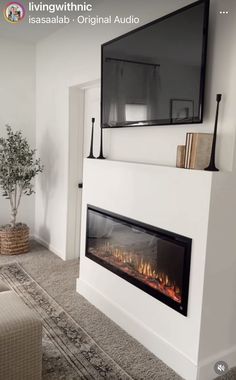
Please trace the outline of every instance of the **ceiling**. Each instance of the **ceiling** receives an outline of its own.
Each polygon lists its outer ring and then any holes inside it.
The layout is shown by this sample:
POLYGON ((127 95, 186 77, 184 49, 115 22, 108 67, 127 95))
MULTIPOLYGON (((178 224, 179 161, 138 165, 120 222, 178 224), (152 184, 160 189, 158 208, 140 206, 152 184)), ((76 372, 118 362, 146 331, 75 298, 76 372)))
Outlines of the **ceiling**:
MULTIPOLYGON (((5 4, 7 4, 10 0, 1 1, 0 10, 1 8, 0 19, 0 37, 12 39, 23 42, 30 43, 34 44, 45 38, 59 29, 65 27, 65 24, 30 24, 28 21, 29 14, 26 13, 26 17, 21 23, 17 24, 11 24, 5 21, 3 15, 2 11, 5 4)), ((49 14, 46 12, 33 12, 30 16, 39 17, 44 17, 48 16, 53 17, 57 15, 63 16, 67 13, 61 12, 53 14, 49 14)), ((64 3, 64 0, 51 0, 44 3, 56 4, 64 3)), ((24 5, 26 10, 28 9, 29 0, 22 0, 19 2, 24 5)), ((104 0, 90 0, 89 3, 96 4, 100 3, 104 0)), ((35 4, 39 3, 39 1, 35 0, 34 1, 35 4)), ((73 15, 73 12, 70 12, 70 15, 73 15)))

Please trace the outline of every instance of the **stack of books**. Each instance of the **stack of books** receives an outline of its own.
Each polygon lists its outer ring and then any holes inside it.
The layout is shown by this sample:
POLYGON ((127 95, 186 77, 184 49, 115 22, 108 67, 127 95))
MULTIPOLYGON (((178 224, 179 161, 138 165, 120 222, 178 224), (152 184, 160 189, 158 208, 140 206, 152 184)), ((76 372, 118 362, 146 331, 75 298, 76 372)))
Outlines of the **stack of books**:
POLYGON ((211 152, 213 138, 213 134, 209 133, 186 133, 186 145, 185 156, 184 167, 191 169, 205 169, 209 164, 211 152))
POLYGON ((195 169, 202 170, 206 168, 209 164, 211 152, 213 137, 213 133, 186 133, 186 146, 179 146, 177 156, 177 166, 186 168, 191 169, 195 169))

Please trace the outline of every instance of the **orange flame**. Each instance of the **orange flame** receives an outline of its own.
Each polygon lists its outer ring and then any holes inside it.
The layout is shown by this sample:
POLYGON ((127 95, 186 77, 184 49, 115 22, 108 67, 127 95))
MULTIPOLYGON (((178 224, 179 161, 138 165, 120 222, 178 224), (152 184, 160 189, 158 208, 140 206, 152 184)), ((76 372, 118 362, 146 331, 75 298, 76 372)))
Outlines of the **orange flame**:
POLYGON ((181 302, 181 293, 179 287, 176 286, 175 282, 170 279, 168 275, 158 270, 157 266, 154 267, 150 262, 146 261, 133 251, 128 251, 124 249, 115 247, 107 241, 102 247, 95 249, 96 253, 92 251, 97 255, 104 258, 107 261, 111 261, 113 257, 116 262, 115 266, 122 267, 122 270, 128 273, 132 271, 132 275, 134 276, 133 271, 138 272, 141 276, 140 280, 145 282, 150 286, 162 292, 178 302, 181 302))

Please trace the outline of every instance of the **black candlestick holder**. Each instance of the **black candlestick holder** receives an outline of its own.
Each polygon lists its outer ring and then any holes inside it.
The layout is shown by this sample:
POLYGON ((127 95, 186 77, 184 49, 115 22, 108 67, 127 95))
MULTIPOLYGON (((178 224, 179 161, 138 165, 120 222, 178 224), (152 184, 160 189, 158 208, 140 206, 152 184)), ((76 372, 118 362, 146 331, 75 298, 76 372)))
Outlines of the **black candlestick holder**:
POLYGON ((90 152, 89 156, 87 158, 91 159, 95 159, 95 157, 93 153, 93 149, 94 133, 94 128, 95 118, 92 118, 92 124, 91 137, 90 152))
POLYGON ((98 157, 96 158, 99 159, 105 159, 104 155, 103 154, 103 129, 101 126, 100 130, 101 128, 100 139, 100 153, 98 157))
POLYGON ((222 98, 222 94, 217 94, 216 97, 217 104, 216 111, 215 122, 213 138, 211 154, 210 161, 209 165, 203 170, 210 171, 219 171, 219 170, 215 165, 215 153, 216 147, 217 131, 218 119, 219 109, 219 105, 222 98))

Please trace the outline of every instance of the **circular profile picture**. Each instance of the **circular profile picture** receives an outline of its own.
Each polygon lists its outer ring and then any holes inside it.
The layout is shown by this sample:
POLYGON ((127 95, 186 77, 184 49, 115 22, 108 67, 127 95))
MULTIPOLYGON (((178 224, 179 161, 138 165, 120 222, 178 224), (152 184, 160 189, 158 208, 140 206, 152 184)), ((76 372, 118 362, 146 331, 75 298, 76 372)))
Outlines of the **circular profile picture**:
POLYGON ((3 12, 4 12, 4 17, 7 22, 15 24, 23 20, 23 19, 25 15, 25 10, 22 4, 21 4, 17 2, 11 2, 5 5, 3 12))

